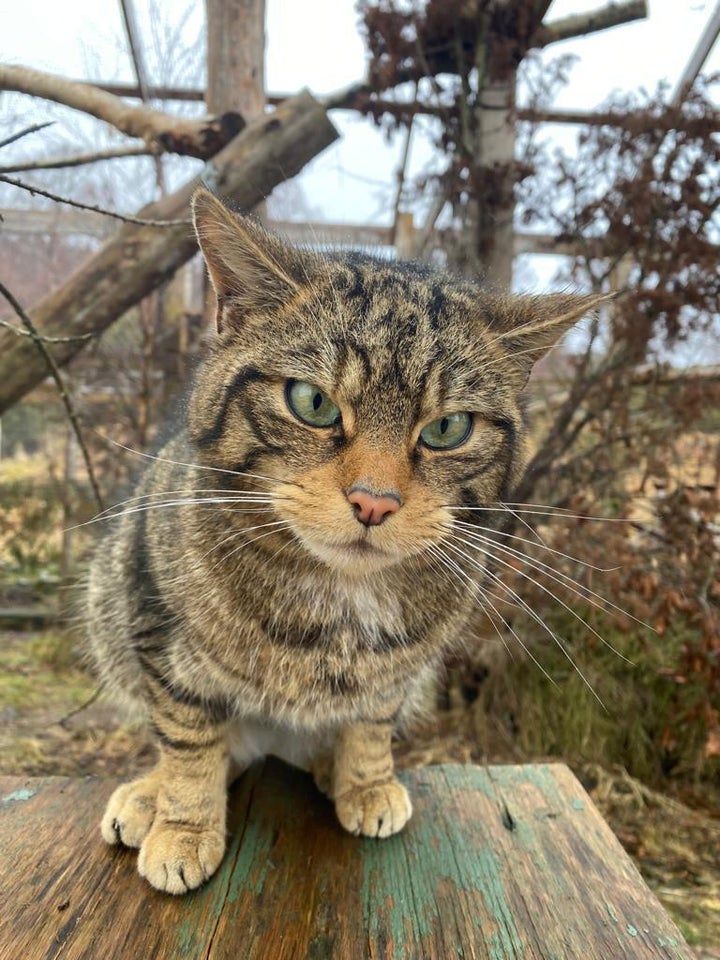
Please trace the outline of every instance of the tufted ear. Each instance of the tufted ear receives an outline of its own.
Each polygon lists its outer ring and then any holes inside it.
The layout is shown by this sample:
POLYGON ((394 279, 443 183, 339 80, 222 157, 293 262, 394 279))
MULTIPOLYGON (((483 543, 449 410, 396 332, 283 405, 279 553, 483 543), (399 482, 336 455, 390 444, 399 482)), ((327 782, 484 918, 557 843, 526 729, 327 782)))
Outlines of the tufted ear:
POLYGON ((234 214, 207 189, 201 188, 195 194, 192 201, 194 226, 218 301, 217 323, 220 334, 239 327, 252 315, 267 316, 295 298, 310 282, 313 260, 310 255, 301 253, 267 232, 252 219, 234 214))
POLYGON ((534 364, 543 357, 580 318, 614 299, 614 294, 605 295, 595 294, 583 295, 559 293, 543 295, 513 295, 503 298, 497 298, 488 305, 492 317, 491 326, 494 333, 493 342, 499 344, 506 353, 510 363, 516 367, 525 382, 534 364))

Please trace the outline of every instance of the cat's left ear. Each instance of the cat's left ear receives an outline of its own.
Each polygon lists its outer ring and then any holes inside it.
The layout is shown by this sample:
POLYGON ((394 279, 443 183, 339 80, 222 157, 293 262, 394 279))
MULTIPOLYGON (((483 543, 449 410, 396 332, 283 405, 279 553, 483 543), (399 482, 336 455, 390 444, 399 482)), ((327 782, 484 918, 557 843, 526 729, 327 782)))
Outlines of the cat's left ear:
POLYGON ((534 364, 544 356, 579 319, 614 299, 614 294, 605 295, 549 294, 536 296, 522 295, 512 296, 501 302, 495 311, 495 322, 502 330, 492 338, 507 354, 509 363, 516 367, 524 382, 529 375, 534 364))
POLYGON ((296 297, 310 281, 311 257, 296 250, 265 230, 251 219, 234 214, 207 189, 201 188, 194 195, 192 205, 194 224, 198 239, 218 301, 217 323, 220 334, 232 328, 239 329, 253 316, 264 318, 296 297))

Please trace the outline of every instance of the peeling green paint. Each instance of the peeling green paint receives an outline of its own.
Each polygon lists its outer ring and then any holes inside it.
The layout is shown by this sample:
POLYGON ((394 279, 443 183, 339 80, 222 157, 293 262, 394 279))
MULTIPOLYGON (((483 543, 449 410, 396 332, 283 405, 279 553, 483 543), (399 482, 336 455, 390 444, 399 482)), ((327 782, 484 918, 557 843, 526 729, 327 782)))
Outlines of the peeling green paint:
POLYGON ((581 811, 585 809, 585 804, 583 800, 577 798, 572 801, 572 807, 577 810, 581 811))
MULTIPOLYGON (((447 880, 456 889, 480 893, 497 925, 493 931, 482 931, 482 939, 489 949, 488 960, 504 960, 521 956, 523 948, 503 885, 501 865, 479 831, 474 839, 468 837, 466 823, 462 831, 451 818, 426 817, 413 822, 404 835, 382 841, 366 840, 362 842, 363 874, 362 894, 368 936, 376 942, 391 936, 394 960, 411 960, 422 940, 431 937, 439 921, 436 902, 438 881, 447 880), (427 870, 428 850, 432 850, 433 872, 427 870)), ((482 771, 459 767, 443 768, 449 790, 479 789, 492 794, 492 785, 482 771)))
POLYGON ((619 923, 619 918, 614 909, 609 903, 606 903, 606 908, 608 913, 611 918, 615 923, 619 923))
POLYGON ((627 924, 626 928, 629 935, 633 937, 637 937, 638 935, 638 930, 631 924, 627 924))
POLYGON ((2 797, 0 802, 4 803, 19 802, 28 800, 35 796, 36 791, 30 789, 24 788, 12 792, 2 797))
POLYGON ((227 894, 227 901, 235 904, 242 891, 251 890, 257 897, 261 894, 270 864, 269 856, 273 843, 273 838, 269 827, 256 819, 250 819, 247 823, 238 851, 227 894))

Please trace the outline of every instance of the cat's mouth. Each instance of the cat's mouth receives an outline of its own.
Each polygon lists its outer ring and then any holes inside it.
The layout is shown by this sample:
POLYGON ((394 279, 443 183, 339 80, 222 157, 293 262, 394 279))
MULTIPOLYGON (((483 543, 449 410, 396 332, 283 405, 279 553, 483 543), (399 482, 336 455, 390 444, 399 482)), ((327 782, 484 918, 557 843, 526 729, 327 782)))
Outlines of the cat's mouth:
POLYGON ((360 539, 349 543, 340 547, 351 555, 366 556, 370 557, 375 556, 389 556, 388 551, 380 548, 372 544, 366 539, 360 539))
POLYGON ((373 544, 367 537, 329 544, 320 542, 316 539, 307 538, 304 542, 309 552, 320 559, 332 568, 349 572, 353 570, 366 571, 386 566, 402 560, 404 556, 373 544))

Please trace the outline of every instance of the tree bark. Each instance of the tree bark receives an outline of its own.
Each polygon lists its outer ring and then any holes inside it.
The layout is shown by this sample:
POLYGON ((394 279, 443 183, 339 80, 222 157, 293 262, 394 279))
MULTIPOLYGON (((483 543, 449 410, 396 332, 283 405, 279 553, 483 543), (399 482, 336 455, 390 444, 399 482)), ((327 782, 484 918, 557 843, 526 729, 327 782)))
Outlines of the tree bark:
POLYGON ((220 113, 227 110, 238 110, 248 121, 262 114, 265 108, 264 69, 265 35, 265 0, 206 0, 207 22, 207 82, 206 103, 209 113, 220 113))
MULTIPOLYGON (((51 293, 30 312, 41 335, 75 336, 103 331, 132 306, 167 279, 198 250, 189 218, 189 199, 202 181, 198 176, 174 193, 141 209, 142 218, 169 219, 188 217, 185 223, 163 228, 126 224, 59 289, 51 293)), ((338 134, 321 106, 309 93, 303 92, 277 108, 274 113, 257 119, 205 166, 202 179, 216 193, 230 197, 239 208, 250 209, 266 196, 276 184, 296 174, 306 163, 336 139, 338 134)), ((46 377, 47 365, 34 344, 4 329, 0 334, 0 414, 46 377)), ((51 346, 58 365, 68 362, 85 344, 76 342, 51 346)))
POLYGON ((648 17, 647 0, 627 0, 623 3, 613 3, 595 10, 569 16, 550 23, 540 25, 533 37, 531 47, 543 47, 549 44, 576 37, 582 36, 648 17))
POLYGON ((131 106, 118 97, 95 86, 18 65, 0 64, 0 90, 11 90, 52 101, 82 111, 110 124, 128 136, 140 138, 155 151, 176 153, 206 159, 218 151, 243 128, 245 121, 239 113, 230 111, 218 116, 197 119, 172 116, 144 105, 131 106))

